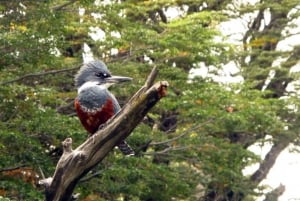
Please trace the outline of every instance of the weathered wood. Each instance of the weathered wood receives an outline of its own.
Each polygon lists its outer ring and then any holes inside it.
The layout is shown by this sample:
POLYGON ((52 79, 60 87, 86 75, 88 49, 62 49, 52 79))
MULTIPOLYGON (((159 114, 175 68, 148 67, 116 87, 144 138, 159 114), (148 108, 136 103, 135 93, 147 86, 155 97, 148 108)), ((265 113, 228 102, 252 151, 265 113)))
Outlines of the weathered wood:
POLYGON ((72 138, 67 138, 63 143, 63 154, 58 162, 55 172, 52 178, 48 178, 41 181, 41 184, 45 186, 46 201, 66 201, 70 200, 74 189, 79 180, 104 159, 107 154, 121 141, 125 139, 144 117, 149 110, 163 97, 166 95, 166 89, 169 84, 165 81, 159 82, 153 85, 153 81, 157 73, 156 67, 154 68, 147 80, 145 84, 130 100, 122 109, 120 112, 111 119, 95 134, 74 150, 72 148, 72 138))

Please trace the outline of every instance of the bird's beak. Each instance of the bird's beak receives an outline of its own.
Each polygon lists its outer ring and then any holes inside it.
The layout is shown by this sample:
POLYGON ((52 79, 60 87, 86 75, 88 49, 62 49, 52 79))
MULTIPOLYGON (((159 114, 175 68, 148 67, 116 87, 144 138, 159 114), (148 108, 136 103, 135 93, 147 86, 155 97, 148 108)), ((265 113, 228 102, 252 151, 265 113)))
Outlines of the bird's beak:
POLYGON ((111 84, 115 83, 118 83, 130 81, 133 79, 129 77, 117 76, 113 76, 105 78, 105 81, 108 83, 113 83, 111 84))

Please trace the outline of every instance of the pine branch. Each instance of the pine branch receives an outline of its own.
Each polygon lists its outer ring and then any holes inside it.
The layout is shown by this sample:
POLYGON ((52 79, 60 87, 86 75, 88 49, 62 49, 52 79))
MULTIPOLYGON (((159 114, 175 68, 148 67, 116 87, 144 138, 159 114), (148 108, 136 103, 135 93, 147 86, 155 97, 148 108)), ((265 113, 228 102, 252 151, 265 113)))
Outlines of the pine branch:
POLYGON ((89 138, 73 151, 72 146, 72 138, 67 138, 63 143, 63 154, 57 164, 53 177, 42 180, 40 182, 45 188, 46 201, 67 201, 71 199, 73 191, 80 179, 104 159, 109 152, 121 141, 125 139, 139 123, 147 113, 160 99, 166 95, 166 89, 168 85, 167 81, 158 82, 153 85, 151 83, 154 79, 157 73, 156 67, 149 76, 146 83, 130 100, 122 109, 120 112, 111 119, 99 130, 91 137, 89 138))

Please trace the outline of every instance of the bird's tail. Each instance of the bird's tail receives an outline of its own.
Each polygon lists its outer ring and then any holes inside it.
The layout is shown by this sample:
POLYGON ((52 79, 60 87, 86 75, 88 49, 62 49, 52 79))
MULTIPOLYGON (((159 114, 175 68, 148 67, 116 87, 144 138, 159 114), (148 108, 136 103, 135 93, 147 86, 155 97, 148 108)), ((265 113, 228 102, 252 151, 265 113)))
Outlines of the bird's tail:
POLYGON ((121 152, 126 156, 130 156, 135 155, 135 153, 133 149, 128 145, 126 141, 122 141, 119 145, 118 143, 118 147, 121 152))

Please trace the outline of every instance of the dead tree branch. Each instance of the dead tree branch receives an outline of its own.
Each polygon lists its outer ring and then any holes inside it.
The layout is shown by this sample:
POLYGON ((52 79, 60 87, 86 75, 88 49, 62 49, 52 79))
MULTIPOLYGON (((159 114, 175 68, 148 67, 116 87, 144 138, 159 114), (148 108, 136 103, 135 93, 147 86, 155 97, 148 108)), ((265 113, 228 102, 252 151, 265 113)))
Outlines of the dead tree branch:
POLYGON ((14 167, 9 167, 0 169, 0 174, 2 172, 15 170, 18 169, 26 167, 26 165, 24 164, 19 165, 14 167))
POLYGON ((73 4, 79 0, 71 0, 61 5, 56 6, 52 8, 52 10, 57 11, 59 11, 68 6, 72 4, 73 4))
POLYGON ((56 74, 66 72, 78 70, 81 67, 79 66, 76 67, 67 69, 55 70, 48 71, 44 72, 33 73, 27 74, 18 78, 12 80, 1 82, 0 85, 5 85, 20 81, 22 81, 22 80, 30 78, 43 76, 52 74, 56 74))
POLYGON ((150 152, 144 153, 144 155, 163 155, 169 153, 167 152, 175 151, 179 151, 183 150, 192 149, 192 147, 188 146, 177 146, 175 147, 171 146, 169 147, 168 147, 160 151, 150 152))
POLYGON ((67 138, 63 143, 63 154, 57 164, 53 177, 42 180, 40 183, 45 186, 46 201, 66 201, 70 200, 74 189, 80 179, 84 176, 94 167, 102 161, 105 157, 118 143, 126 138, 144 117, 147 113, 160 99, 166 95, 166 90, 168 83, 164 81, 152 84, 157 72, 155 67, 149 76, 146 83, 130 100, 122 109, 120 112, 111 119, 95 134, 74 150, 72 148, 72 138, 67 138))
POLYGON ((177 140, 192 132, 196 130, 213 121, 215 119, 210 119, 206 121, 205 122, 194 126, 185 131, 181 134, 177 136, 167 140, 159 142, 152 142, 148 145, 150 146, 154 146, 158 145, 167 144, 177 140))

